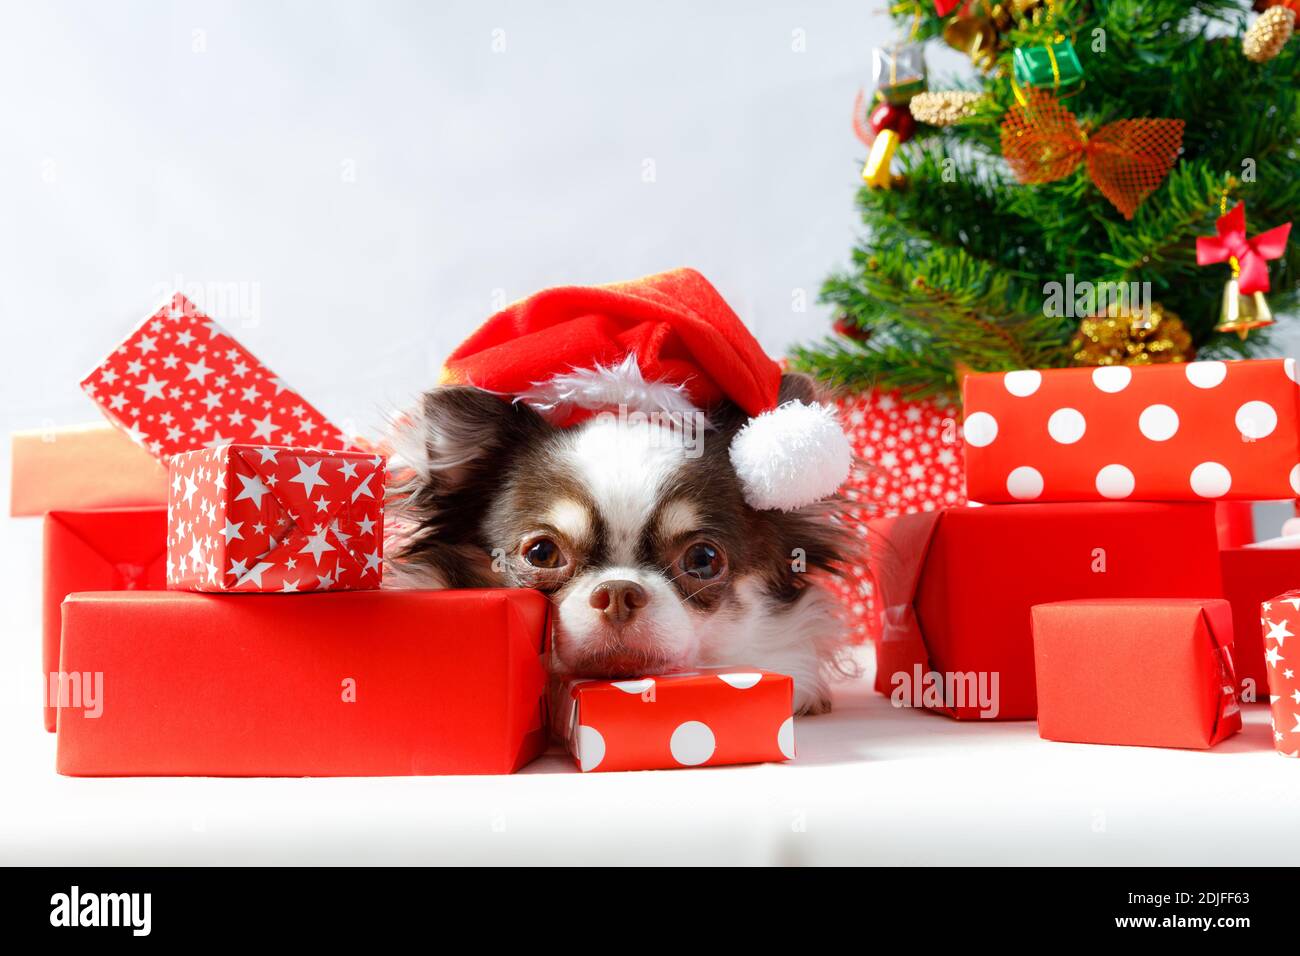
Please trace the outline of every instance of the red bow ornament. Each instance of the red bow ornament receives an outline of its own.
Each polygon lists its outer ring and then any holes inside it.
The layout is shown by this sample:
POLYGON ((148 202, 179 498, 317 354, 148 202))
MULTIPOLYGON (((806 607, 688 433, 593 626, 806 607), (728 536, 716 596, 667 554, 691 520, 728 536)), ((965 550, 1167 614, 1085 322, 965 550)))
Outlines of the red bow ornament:
POLYGON ((1244 203, 1239 202, 1232 210, 1216 220, 1217 235, 1197 237, 1197 263, 1203 265, 1234 260, 1239 271, 1239 291, 1245 295, 1269 291, 1270 285, 1267 260, 1282 258, 1291 227, 1289 222, 1257 235, 1253 239, 1246 236, 1246 220, 1244 203))
POLYGON ((961 3, 961 0, 935 0, 934 5, 936 14, 941 17, 946 16, 961 3))

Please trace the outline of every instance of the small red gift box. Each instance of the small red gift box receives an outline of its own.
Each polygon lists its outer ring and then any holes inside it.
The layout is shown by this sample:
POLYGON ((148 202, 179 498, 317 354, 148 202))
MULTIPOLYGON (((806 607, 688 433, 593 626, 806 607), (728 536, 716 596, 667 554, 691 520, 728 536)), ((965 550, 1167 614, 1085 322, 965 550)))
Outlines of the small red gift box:
POLYGON ((1278 753, 1290 757, 1300 757, 1300 680, 1297 676, 1300 653, 1296 649, 1300 642, 1300 590, 1287 590, 1260 605, 1262 635, 1265 646, 1266 673, 1270 697, 1274 744, 1278 753), (1293 639, 1291 645, 1287 645, 1287 639, 1293 639))
POLYGON ((1293 587, 1300 579, 1300 538, 1263 542, 1253 546, 1225 549, 1220 554, 1224 597, 1232 604, 1235 639, 1233 654, 1242 700, 1249 702, 1264 701, 1268 685, 1268 668, 1265 658, 1265 643, 1260 634, 1261 603, 1293 587))
POLYGON ((43 570, 43 684, 45 700, 44 721, 47 731, 56 730, 57 701, 67 691, 59 672, 61 605, 68 594, 80 591, 133 590, 162 590, 165 586, 167 509, 160 507, 114 509, 53 511, 45 516, 43 570))
POLYGON ((970 499, 985 502, 1038 501, 1239 499, 1267 500, 1300 497, 1300 420, 1294 359, 1281 359, 1022 371, 968 375, 964 381, 967 488, 970 499))
POLYGON ((1215 599, 1113 599, 1069 601, 1036 605, 1032 610, 1040 737, 1058 741, 1202 749, 1209 748, 1242 729, 1232 659, 1232 612, 1226 601, 1215 599))
POLYGON ((69 775, 344 776, 511 773, 532 760, 544 748, 548 601, 533 590, 462 591, 390 590, 320 593, 264 600, 176 591, 74 594, 64 603, 62 669, 90 691, 91 700, 72 701, 59 715, 57 770, 69 775))
POLYGON ((778 761, 794 758, 793 678, 784 675, 744 668, 715 668, 632 680, 578 680, 565 685, 554 716, 581 771, 643 770, 778 761))
POLYGON ((164 466, 111 425, 101 422, 96 424, 14 432, 11 438, 11 460, 10 515, 31 516, 57 510, 165 505, 167 500, 167 472, 164 466))
POLYGON ((233 442, 294 445, 334 449, 350 448, 347 440, 327 419, 180 293, 146 320, 80 383, 109 419, 157 457, 233 442))
POLYGON ((876 691, 895 698, 901 706, 923 706, 959 719, 1032 719, 1035 715, 1034 660, 1028 610, 1035 604, 1076 598, 1134 596, 1204 597, 1221 595, 1213 505, 1109 502, 971 507, 871 521, 869 528, 870 562, 883 621, 877 647, 876 691), (943 688, 942 698, 936 698, 931 686, 943 688))
POLYGON ((171 478, 167 536, 167 585, 175 589, 246 592, 378 588, 382 573, 384 459, 364 453, 240 445, 229 445, 175 456, 169 461, 171 478))

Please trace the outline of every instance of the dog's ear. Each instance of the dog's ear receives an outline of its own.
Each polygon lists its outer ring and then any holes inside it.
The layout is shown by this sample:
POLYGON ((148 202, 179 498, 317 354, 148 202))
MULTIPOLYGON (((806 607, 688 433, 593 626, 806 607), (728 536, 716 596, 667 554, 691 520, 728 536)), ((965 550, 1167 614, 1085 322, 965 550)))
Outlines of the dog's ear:
POLYGON ((517 454, 531 446, 552 428, 531 408, 469 386, 438 387, 424 394, 418 408, 395 424, 394 449, 398 455, 398 472, 388 495, 395 526, 401 528, 390 545, 392 579, 415 586, 482 587, 501 585, 501 578, 494 573, 489 545, 482 537, 485 512, 506 482, 517 454))
POLYGON ((418 413, 404 429, 403 455, 421 478, 425 494, 447 497, 471 486, 483 487, 493 473, 500 474, 512 450, 524 447, 550 426, 531 408, 466 385, 434 388, 423 395, 418 413))
POLYGON ((786 373, 782 375, 779 389, 777 403, 779 405, 794 400, 809 404, 823 400, 822 389, 811 376, 801 373, 786 373))

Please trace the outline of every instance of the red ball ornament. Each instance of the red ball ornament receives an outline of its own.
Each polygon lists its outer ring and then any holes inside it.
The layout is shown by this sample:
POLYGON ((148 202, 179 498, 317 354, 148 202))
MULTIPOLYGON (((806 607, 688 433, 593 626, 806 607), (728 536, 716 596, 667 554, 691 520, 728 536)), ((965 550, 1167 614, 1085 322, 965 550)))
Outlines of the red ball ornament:
POLYGON ((837 315, 833 322, 833 328, 838 334, 860 342, 867 342, 871 336, 870 330, 861 328, 854 323, 846 315, 837 315))
POLYGON ((877 134, 884 130, 892 130, 897 134, 900 142, 906 142, 913 136, 915 129, 915 121, 907 106, 881 102, 871 113, 868 120, 870 128, 877 134))

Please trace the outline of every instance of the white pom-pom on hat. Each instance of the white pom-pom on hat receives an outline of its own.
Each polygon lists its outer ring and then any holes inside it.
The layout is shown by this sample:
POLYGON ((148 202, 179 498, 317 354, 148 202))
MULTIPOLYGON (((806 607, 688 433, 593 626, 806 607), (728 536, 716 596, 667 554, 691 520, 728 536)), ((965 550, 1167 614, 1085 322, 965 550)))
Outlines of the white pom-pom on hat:
POLYGON ((756 509, 793 511, 834 494, 847 478, 851 469, 853 453, 834 407, 822 403, 806 404, 796 400, 788 402, 752 418, 733 438, 729 451, 731 462, 741 482, 747 504, 756 509))

